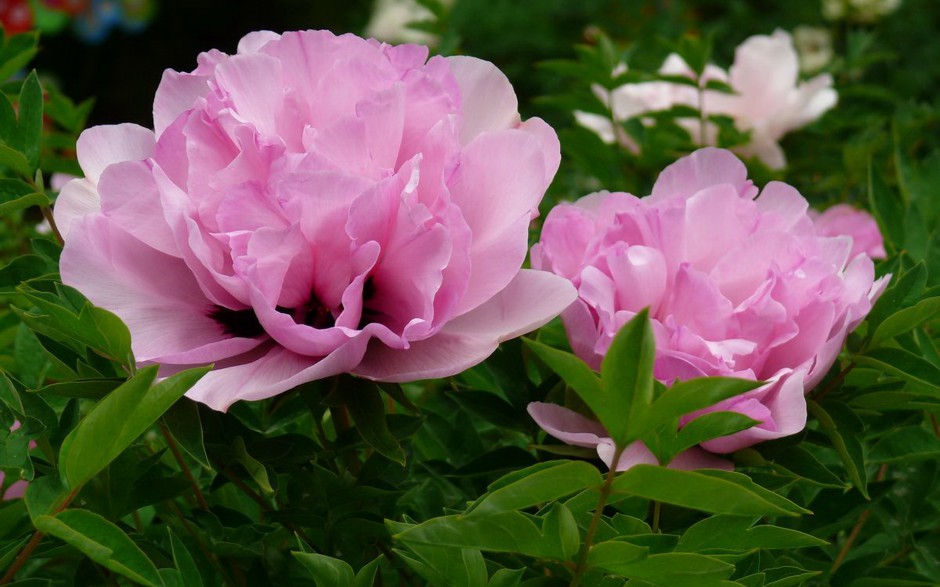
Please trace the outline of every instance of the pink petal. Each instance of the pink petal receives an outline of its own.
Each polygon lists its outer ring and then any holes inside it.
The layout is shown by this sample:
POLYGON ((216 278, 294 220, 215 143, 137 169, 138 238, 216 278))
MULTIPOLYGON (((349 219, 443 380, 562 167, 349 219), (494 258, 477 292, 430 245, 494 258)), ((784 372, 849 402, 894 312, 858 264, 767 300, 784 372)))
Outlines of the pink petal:
POLYGON ((282 35, 266 30, 250 32, 240 39, 237 48, 237 53, 242 54, 259 52, 267 43, 280 39, 282 35))
POLYGON ((337 349, 327 356, 318 359, 296 354, 277 346, 263 346, 249 353, 218 364, 186 393, 189 398, 204 403, 215 410, 224 411, 235 402, 241 400, 258 400, 268 398, 307 382, 351 371, 359 361, 365 351, 366 339, 362 337, 337 349))
POLYGON ((355 374, 371 379, 386 381, 406 381, 450 376, 478 364, 492 353, 501 342, 539 327, 553 318, 575 299, 576 293, 570 283, 551 274, 523 269, 519 274, 504 290, 476 309, 448 322, 440 332, 430 338, 412 343, 409 349, 393 349, 383 345, 372 345, 363 360, 355 370, 355 374))
POLYGON ((150 157, 153 153, 155 141, 153 132, 138 125, 126 124, 96 126, 85 130, 79 137, 76 147, 78 161, 87 178, 93 183, 97 183, 101 174, 108 165, 124 161, 138 161, 150 157))
POLYGON ((166 129, 183 113, 194 108, 196 101, 206 95, 209 91, 209 76, 186 73, 181 73, 168 69, 164 72, 154 98, 153 112, 155 132, 157 137, 161 137, 166 129))
POLYGON ((259 53, 232 56, 216 67, 215 80, 227 95, 237 113, 239 118, 254 125, 259 132, 269 135, 277 135, 277 117, 284 101, 284 87, 281 62, 273 57, 259 53))
POLYGON ((512 87, 507 77, 492 63, 471 57, 461 56, 452 56, 447 60, 460 88, 462 123, 460 131, 461 144, 468 144, 481 133, 512 128, 519 124, 518 103, 512 87))
POLYGON ((531 134, 514 131, 503 131, 482 134, 463 150, 460 166, 450 187, 454 203, 459 206, 473 235, 471 254, 471 271, 468 289, 457 311, 462 312, 472 309, 493 295, 508 283, 524 260, 527 246, 528 222, 537 212, 537 206, 552 178, 547 172, 541 142, 531 134))
POLYGON ((53 212, 54 220, 59 232, 67 240, 72 223, 87 215, 100 211, 101 206, 98 194, 95 186, 89 179, 74 179, 65 185, 61 190, 55 201, 53 212))
POLYGON ((540 427, 553 437, 569 445, 592 448, 596 447, 603 439, 610 440, 603 426, 599 423, 589 419, 567 408, 555 404, 540 402, 528 403, 527 410, 529 414, 540 427))
POLYGON ((64 283, 80 290, 90 301, 117 314, 133 333, 132 348, 137 360, 174 363, 209 362, 247 351, 261 343, 263 339, 235 338, 225 332, 222 326, 209 316, 214 306, 204 296, 183 261, 155 250, 135 239, 102 215, 92 215, 76 222, 61 258, 60 270, 64 283))
POLYGON ((164 217, 159 194, 149 166, 146 162, 128 161, 111 165, 101 175, 98 186, 98 192, 100 196, 102 212, 131 235, 146 244, 168 255, 179 256, 178 249, 173 235, 164 217))
POLYGON ((757 194, 757 189, 747 177, 747 170, 743 163, 729 151, 709 147, 700 149, 668 166, 659 176, 653 188, 649 201, 654 202, 669 198, 678 197, 687 198, 705 188, 716 185, 731 184, 741 197, 751 199, 757 194))

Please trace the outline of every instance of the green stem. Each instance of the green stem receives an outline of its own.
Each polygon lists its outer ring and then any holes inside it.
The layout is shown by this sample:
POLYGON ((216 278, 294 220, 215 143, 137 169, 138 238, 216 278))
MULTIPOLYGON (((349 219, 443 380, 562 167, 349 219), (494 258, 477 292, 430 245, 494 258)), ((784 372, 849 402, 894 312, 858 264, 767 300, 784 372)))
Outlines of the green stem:
MULTIPOLYGON (((25 546, 0 580, 0 585, 5 585, 11 582, 20 569, 39 545, 44 534, 37 530, 29 541, 25 546)), ((76 489, 69 493, 65 500, 52 514, 53 516, 66 509, 78 494, 79 489, 76 489)))
POLYGON ((204 495, 200 489, 197 482, 190 469, 187 465, 179 448, 171 433, 168 429, 165 424, 161 423, 160 428, 170 450, 190 484, 197 501, 204 511, 209 511, 210 508, 204 495))
POLYGON ((660 529, 660 517, 662 505, 661 501, 652 501, 653 508, 652 519, 652 524, 651 529, 653 533, 659 533, 660 529))
POLYGON ((601 489, 597 505, 595 509, 594 514, 586 532, 585 539, 578 554, 578 560, 572 580, 568 587, 578 587, 587 569, 587 558, 604 508, 612 490, 612 484, 617 472, 616 468, 625 447, 616 446, 612 461, 612 468, 608 472, 604 484, 601 489))

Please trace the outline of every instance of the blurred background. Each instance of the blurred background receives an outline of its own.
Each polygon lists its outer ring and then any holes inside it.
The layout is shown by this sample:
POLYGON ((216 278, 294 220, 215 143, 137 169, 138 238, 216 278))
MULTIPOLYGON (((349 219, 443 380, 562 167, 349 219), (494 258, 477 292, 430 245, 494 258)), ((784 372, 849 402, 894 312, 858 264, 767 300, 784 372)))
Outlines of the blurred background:
POLYGON ((732 60, 734 47, 751 34, 769 33, 778 27, 792 32, 798 26, 819 27, 831 33, 839 54, 854 51, 877 57, 865 73, 868 84, 889 86, 892 91, 913 100, 934 100, 940 89, 940 4, 937 0, 835 0, 787 2, 768 0, 396 0, 101 0, 0 0, 0 15, 9 30, 17 15, 23 20, 25 7, 32 11, 33 25, 44 31, 35 65, 40 72, 57 80, 63 92, 74 99, 97 98, 88 124, 131 121, 149 126, 152 99, 163 69, 192 70, 197 53, 213 48, 233 53, 239 38, 249 31, 264 29, 278 31, 312 28, 360 34, 368 32, 394 40, 415 40, 434 43, 443 54, 465 53, 492 61, 506 72, 518 92, 524 115, 538 114, 557 124, 570 123, 570 114, 553 109, 533 99, 557 93, 566 82, 554 72, 535 66, 544 60, 574 57, 574 44, 593 44, 601 31, 619 43, 632 45, 631 66, 654 70, 668 51, 660 41, 688 34, 715 34, 714 62, 727 66, 732 60), (410 19, 431 33, 402 28, 410 19))

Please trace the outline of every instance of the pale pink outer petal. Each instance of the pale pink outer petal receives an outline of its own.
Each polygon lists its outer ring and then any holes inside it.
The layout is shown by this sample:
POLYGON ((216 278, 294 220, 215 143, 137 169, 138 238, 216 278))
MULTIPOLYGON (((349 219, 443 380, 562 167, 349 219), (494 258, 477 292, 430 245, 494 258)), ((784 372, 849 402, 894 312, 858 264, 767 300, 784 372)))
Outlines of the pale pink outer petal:
POLYGON ((122 319, 133 334, 132 349, 137 360, 176 363, 192 363, 209 362, 244 352, 260 344, 264 339, 234 338, 224 333, 222 327, 209 316, 212 306, 202 293, 183 261, 164 254, 136 240, 102 215, 92 215, 77 221, 70 236, 69 246, 62 253, 60 268, 63 282, 78 289, 96 305, 109 309, 122 319))
POLYGON ((240 39, 237 46, 237 53, 242 54, 259 52, 267 43, 280 39, 281 35, 271 31, 263 30, 250 32, 240 39))
POLYGON ((360 337, 337 349, 325 357, 319 359, 296 354, 278 346, 260 347, 245 357, 237 357, 217 364, 214 369, 197 382, 186 394, 191 399, 201 402, 218 411, 225 411, 235 402, 241 400, 259 400, 271 397, 307 382, 351 371, 361 359, 366 349, 367 337, 360 337))
POLYGON ((459 206, 472 233, 470 277, 466 292, 456 308, 456 313, 463 313, 479 305, 506 286, 516 273, 526 256, 529 221, 537 212, 537 207, 552 178, 552 171, 545 168, 546 160, 541 139, 535 135, 514 130, 484 133, 470 143, 462 152, 460 165, 450 186, 453 202, 459 206))
POLYGON ((87 178, 95 184, 106 167, 116 162, 144 160, 153 154, 155 142, 154 133, 148 129, 134 124, 124 123, 125 124, 96 126, 83 131, 78 139, 76 147, 77 159, 87 178))
POLYGON ((439 333, 427 339, 412 343, 409 349, 393 349, 383 345, 373 343, 360 365, 352 373, 371 379, 396 382, 449 376, 476 365, 492 353, 501 342, 538 328, 556 316, 576 299, 577 293, 568 281, 546 272, 522 270, 507 287, 478 308, 448 322, 439 333))
POLYGON ((731 152, 723 149, 709 147, 700 149, 668 166, 658 177, 648 201, 652 203, 675 197, 688 198, 704 188, 722 184, 731 184, 741 197, 750 199, 757 195, 757 189, 747 177, 747 170, 743 163, 731 152))
POLYGON ((98 185, 98 190, 102 212, 131 235, 148 245, 166 254, 179 257, 178 248, 171 230, 165 219, 160 202, 160 196, 149 165, 142 161, 128 161, 111 165, 102 173, 98 185))
POLYGON ((56 199, 53 210, 53 217, 60 234, 67 240, 72 223, 85 216, 100 211, 101 206, 98 194, 94 184, 87 179, 81 178, 72 180, 63 187, 56 199))
POLYGON ((804 387, 806 367, 797 370, 785 369, 768 382, 767 391, 763 393, 760 402, 771 412, 775 425, 774 430, 756 426, 731 435, 703 442, 700 446, 709 451, 717 453, 731 453, 743 448, 765 441, 792 435, 800 431, 806 426, 807 412, 804 387))
POLYGON ((160 137, 169 126, 183 113, 193 108, 197 100, 205 96, 209 91, 209 76, 190 73, 180 73, 167 68, 164 72, 154 98, 153 113, 154 125, 156 136, 160 137))
POLYGON ((467 144, 480 134, 488 131, 509 129, 519 124, 518 102, 508 78, 492 63, 471 57, 461 56, 454 56, 446 58, 460 88, 462 121, 460 132, 461 144, 467 144))
POLYGON ((528 404, 527 411, 536 423, 551 436, 569 445, 591 448, 596 448, 603 440, 610 441, 607 433, 602 425, 572 410, 555 404, 542 402, 533 402, 528 404))

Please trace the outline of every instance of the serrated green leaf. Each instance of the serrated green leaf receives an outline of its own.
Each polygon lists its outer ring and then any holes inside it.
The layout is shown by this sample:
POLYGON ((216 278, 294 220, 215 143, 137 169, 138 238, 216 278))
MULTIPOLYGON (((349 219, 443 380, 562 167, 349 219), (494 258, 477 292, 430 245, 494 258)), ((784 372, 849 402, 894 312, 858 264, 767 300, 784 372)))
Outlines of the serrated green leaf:
POLYGON ((138 583, 152 587, 163 587, 163 582, 155 566, 139 547, 117 526, 100 516, 87 510, 74 509, 64 511, 54 516, 40 516, 34 522, 38 530, 56 537, 73 546, 94 561, 138 583))
POLYGON ((738 515, 787 515, 792 516, 808 513, 805 509, 774 493, 757 485, 743 474, 711 470, 693 471, 683 471, 648 465, 637 465, 617 476, 613 483, 613 492, 636 496, 711 513, 722 513, 738 515))
POLYGON ((157 373, 157 366, 145 368, 98 403, 92 410, 65 439, 60 450, 59 457, 65 480, 72 489, 79 487, 102 470, 144 432, 191 387, 210 369, 206 368, 190 369, 167 378, 151 387, 157 373))
POLYGON ((580 461, 550 461, 554 464, 549 467, 538 465, 512 473, 512 482, 494 483, 496 489, 492 488, 485 494, 467 511, 467 515, 483 515, 512 510, 519 510, 558 499, 584 489, 601 485, 602 478, 595 465, 580 461))

